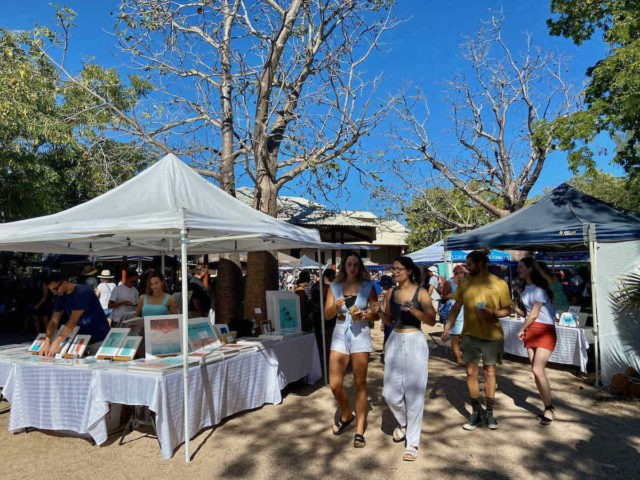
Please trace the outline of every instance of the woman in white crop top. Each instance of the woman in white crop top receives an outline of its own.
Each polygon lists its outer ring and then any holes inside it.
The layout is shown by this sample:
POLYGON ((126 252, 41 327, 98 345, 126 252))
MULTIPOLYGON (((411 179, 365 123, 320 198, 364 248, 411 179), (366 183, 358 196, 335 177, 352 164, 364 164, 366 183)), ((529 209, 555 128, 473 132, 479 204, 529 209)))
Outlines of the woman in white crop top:
POLYGON ((544 412, 540 417, 540 423, 547 426, 554 418, 555 411, 551 403, 551 395, 549 382, 545 370, 546 364, 555 347, 556 341, 556 336, 553 305, 553 295, 545 278, 541 273, 534 259, 527 256, 518 263, 518 274, 524 280, 526 285, 521 297, 522 302, 525 307, 526 312, 515 310, 521 315, 526 317, 523 325, 518 334, 518 339, 523 341, 528 353, 537 387, 544 405, 544 412))

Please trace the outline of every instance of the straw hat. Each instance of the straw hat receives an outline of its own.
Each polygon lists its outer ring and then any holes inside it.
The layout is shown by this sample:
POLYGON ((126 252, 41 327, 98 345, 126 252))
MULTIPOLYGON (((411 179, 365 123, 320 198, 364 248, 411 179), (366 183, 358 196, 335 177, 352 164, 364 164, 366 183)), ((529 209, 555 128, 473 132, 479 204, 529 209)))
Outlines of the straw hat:
POLYGON ((85 276, 93 275, 99 271, 92 266, 90 265, 85 265, 83 268, 83 269, 80 274, 80 275, 85 276))
POLYGON ((102 270, 101 274, 96 277, 101 278, 113 278, 115 277, 111 274, 110 270, 102 270))
POLYGON ((465 266, 461 264, 458 265, 457 265, 453 268, 453 272, 454 274, 460 272, 467 274, 469 273, 465 266))

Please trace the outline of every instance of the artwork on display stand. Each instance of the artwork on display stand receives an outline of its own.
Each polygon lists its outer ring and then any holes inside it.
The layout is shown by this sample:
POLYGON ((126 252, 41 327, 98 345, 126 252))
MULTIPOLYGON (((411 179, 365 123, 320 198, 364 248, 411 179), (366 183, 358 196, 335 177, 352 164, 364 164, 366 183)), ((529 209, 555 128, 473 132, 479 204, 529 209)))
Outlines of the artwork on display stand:
POLYGON ((292 331, 301 332, 301 315, 299 298, 296 294, 296 298, 279 298, 278 300, 275 324, 278 331, 292 331))
POLYGON ((107 335, 101 345, 96 354, 96 359, 112 359, 118 352, 121 348, 130 332, 130 328, 112 328, 107 335))
POLYGON ((69 334, 65 337, 60 345, 60 352, 54 356, 58 359, 65 357, 63 356, 68 350, 72 342, 75 338, 80 328, 79 326, 75 326, 69 334))
POLYGON ((143 336, 127 336, 122 346, 114 357, 114 360, 119 361, 129 361, 133 360, 141 343, 143 336))
POLYGON ((84 355, 88 345, 90 341, 91 335, 88 334, 84 335, 76 335, 66 352, 63 355, 64 358, 69 358, 73 359, 82 358, 84 355))
POLYGON ((272 324, 270 320, 264 320, 261 324, 261 332, 264 333, 272 332, 273 330, 272 324))
POLYGON ((46 339, 47 338, 45 333, 40 333, 36 338, 29 348, 28 347, 28 352, 32 353, 33 354, 37 354, 44 344, 44 343, 46 339))
POLYGON ((220 347, 221 343, 216 332, 212 326, 209 317, 201 317, 197 318, 192 318, 188 319, 188 332, 189 344, 192 351, 211 350, 220 347))
POLYGON ((144 334, 144 317, 134 317, 135 312, 132 312, 125 315, 118 325, 120 327, 127 328, 131 328, 131 335, 140 336, 144 334))
POLYGON ((144 316, 144 324, 145 358, 150 360, 173 355, 180 355, 182 351, 181 347, 182 335, 182 315, 158 315, 156 316, 144 316))
POLYGON ((291 331, 301 331, 301 316, 299 299, 298 295, 292 292, 284 291, 267 291, 267 318, 271 320, 276 331, 284 330, 291 331))
POLYGON ((217 334, 218 338, 222 344, 233 343, 235 340, 235 334, 229 330, 228 324, 215 324, 214 327, 217 334))

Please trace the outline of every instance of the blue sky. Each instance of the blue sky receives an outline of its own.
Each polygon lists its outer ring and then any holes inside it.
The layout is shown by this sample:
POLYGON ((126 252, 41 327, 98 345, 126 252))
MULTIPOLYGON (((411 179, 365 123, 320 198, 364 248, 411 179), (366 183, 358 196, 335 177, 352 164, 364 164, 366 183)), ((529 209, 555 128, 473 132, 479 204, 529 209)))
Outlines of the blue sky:
MULTIPOLYGON (((548 0, 533 2, 518 0, 493 1, 487 0, 469 0, 445 2, 430 0, 397 0, 396 14, 407 21, 387 35, 385 52, 377 55, 366 67, 373 73, 383 72, 384 80, 379 91, 381 97, 393 93, 405 82, 412 82, 421 86, 427 96, 431 113, 429 128, 431 139, 445 149, 450 145, 446 132, 451 126, 448 117, 448 108, 443 101, 443 81, 452 76, 464 64, 458 52, 463 35, 477 31, 481 27, 480 19, 489 17, 491 13, 501 10, 506 17, 503 33, 507 43, 517 49, 524 45, 523 34, 529 31, 538 47, 558 49, 573 58, 567 77, 577 85, 582 85, 587 68, 606 54, 605 45, 598 40, 590 41, 577 48, 569 39, 548 36, 545 20, 550 16, 548 0)), ((79 64, 80 58, 95 57, 96 62, 106 66, 119 66, 114 40, 109 34, 115 19, 109 13, 117 11, 118 2, 113 0, 94 1, 90 0, 64 2, 78 13, 69 58, 72 67, 79 64)), ((46 0, 4 0, 3 15, 0 25, 12 29, 30 29, 34 23, 49 24, 55 11, 46 0)), ((553 153, 547 162, 532 194, 538 194, 546 187, 553 187, 571 177, 563 153, 553 153)), ((368 193, 352 177, 347 186, 353 194, 346 207, 350 209, 370 209, 368 193)), ((623 175, 622 169, 608 164, 608 158, 599 158, 598 166, 616 175, 623 175)), ((611 143, 604 139, 602 144, 610 148, 611 143)), ((290 188, 284 194, 296 194, 290 188)), ((373 143, 367 146, 376 148, 373 143)))

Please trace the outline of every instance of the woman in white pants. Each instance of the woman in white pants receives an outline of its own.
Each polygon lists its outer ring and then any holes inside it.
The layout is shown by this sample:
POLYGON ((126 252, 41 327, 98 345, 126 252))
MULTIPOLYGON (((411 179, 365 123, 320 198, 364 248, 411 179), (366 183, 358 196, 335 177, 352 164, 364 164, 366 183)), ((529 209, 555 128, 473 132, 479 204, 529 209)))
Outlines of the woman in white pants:
POLYGON ((379 316, 386 325, 396 322, 386 345, 383 395, 399 426, 393 433, 394 442, 405 442, 404 461, 412 461, 416 459, 419 446, 425 395, 428 377, 428 365, 429 351, 425 336, 421 329, 421 322, 433 326, 437 318, 430 297, 425 289, 420 287, 420 271, 409 257, 400 257, 393 261, 393 280, 398 284, 385 299, 384 308, 379 316))
POLYGON ((376 292, 360 256, 354 252, 347 252, 343 258, 335 280, 328 291, 325 307, 325 318, 337 317, 336 326, 333 333, 329 361, 329 381, 332 392, 340 407, 341 415, 333 427, 333 435, 340 435, 352 421, 356 418, 356 432, 353 446, 360 449, 366 445, 364 434, 366 421, 367 401, 366 380, 369 354, 373 351, 368 321, 377 319, 379 310, 376 292), (355 417, 351 410, 348 397, 343 385, 344 375, 350 360, 352 364, 355 393, 355 417), (371 312, 365 313, 369 304, 371 312))

